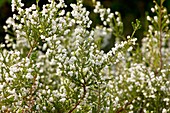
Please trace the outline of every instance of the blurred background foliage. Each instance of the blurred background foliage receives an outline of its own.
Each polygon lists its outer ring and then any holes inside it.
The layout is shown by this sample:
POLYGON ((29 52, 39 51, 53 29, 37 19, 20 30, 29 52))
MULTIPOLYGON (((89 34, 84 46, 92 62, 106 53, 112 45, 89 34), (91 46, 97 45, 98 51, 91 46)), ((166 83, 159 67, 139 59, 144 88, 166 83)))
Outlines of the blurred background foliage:
MULTIPOLYGON (((111 8, 112 12, 118 11, 120 12, 122 16, 122 20, 124 24, 124 35, 130 35, 133 29, 132 30, 131 22, 135 21, 135 19, 139 19, 141 21, 142 27, 140 30, 139 29, 135 35, 135 37, 137 37, 140 44, 140 42, 144 34, 143 32, 147 29, 147 25, 146 18, 145 18, 147 14, 151 14, 150 8, 154 6, 153 1, 154 0, 98 0, 105 6, 103 7, 109 8, 107 7, 111 8)), ((10 16, 12 16, 11 7, 11 0, 0 0, 0 42, 4 41, 4 38, 5 34, 3 29, 3 25, 5 24, 6 19, 10 16)), ((84 4, 88 11, 93 10, 94 6, 93 8, 92 0, 84 0, 84 4)), ((91 14, 90 16, 93 21, 93 26, 100 23, 99 19, 95 15, 91 14)), ((25 7, 29 7, 32 3, 36 3, 36 0, 23 0, 21 1, 25 3, 25 7)), ((170 11, 170 0, 166 0, 166 1, 164 4, 165 7, 167 7, 169 13, 170 11)), ((48 3, 47 0, 40 0, 39 4, 40 6, 40 8, 43 4, 48 3)), ((76 0, 66 0, 64 1, 68 4, 72 3, 76 3, 76 0)), ((159 0, 158 1, 159 3, 159 0)))

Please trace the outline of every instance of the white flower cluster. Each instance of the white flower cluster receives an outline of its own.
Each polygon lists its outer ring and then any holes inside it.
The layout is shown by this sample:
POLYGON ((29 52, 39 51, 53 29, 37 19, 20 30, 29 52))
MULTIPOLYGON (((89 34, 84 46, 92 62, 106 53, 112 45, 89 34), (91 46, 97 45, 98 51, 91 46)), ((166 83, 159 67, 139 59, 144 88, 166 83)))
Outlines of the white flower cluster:
POLYGON ((95 31, 95 37, 94 35, 95 40, 102 40, 103 43, 101 43, 101 48, 102 48, 106 47, 109 43, 109 39, 110 41, 112 37, 112 35, 116 37, 115 39, 116 42, 120 42, 121 38, 123 37, 122 32, 123 34, 123 24, 121 20, 121 16, 120 16, 119 12, 112 13, 110 8, 103 8, 103 7, 99 1, 95 2, 93 2, 95 5, 94 13, 99 14, 100 20, 102 21, 103 25, 100 25, 96 26, 95 31))
MULTIPOLYGON (((5 44, 0 44, 0 112, 29 112, 33 113, 40 112, 65 113, 81 112, 86 113, 104 112, 105 113, 117 113, 126 111, 130 113, 141 112, 159 112, 166 113, 170 112, 170 84, 169 75, 170 77, 169 52, 168 25, 163 28, 155 29, 156 21, 159 25, 160 16, 154 18, 148 17, 151 24, 149 27, 148 34, 144 40, 142 48, 135 48, 137 39, 132 36, 127 36, 126 40, 122 41, 123 25, 119 12, 111 13, 110 8, 106 9, 102 7, 100 2, 92 1, 95 5, 94 13, 99 13, 103 24, 90 29, 92 22, 89 17, 90 12, 86 10, 81 0, 77 0, 77 4, 69 4, 73 11, 66 11, 67 6, 63 0, 48 0, 48 4, 43 5, 42 10, 35 4, 28 8, 23 8, 24 4, 19 0, 12 0, 12 11, 16 11, 18 14, 15 14, 6 21, 7 25, 3 27, 8 33, 5 38, 5 44), (115 46, 107 53, 100 49, 101 45, 97 41, 100 36, 107 37, 113 35, 116 37, 115 46), (161 48, 161 55, 159 48, 161 48), (12 32, 10 31, 12 27, 12 32)), ((103 39, 103 46, 107 45, 106 39, 103 39)), ((166 11, 163 10, 162 15, 166 17, 166 11)), ((153 12, 159 10, 159 8, 153 8, 153 12)), ((169 20, 167 16, 165 20, 169 20)))
POLYGON ((169 50, 170 52, 169 38, 170 36, 168 32, 169 30, 169 22, 170 24, 169 16, 167 13, 167 9, 164 7, 158 6, 158 4, 156 4, 154 8, 151 8, 151 10, 153 13, 158 12, 156 13, 161 12, 161 14, 159 15, 154 16, 153 18, 149 16, 147 16, 147 19, 150 24, 148 27, 148 32, 145 38, 143 38, 142 46, 141 51, 142 49, 142 54, 146 56, 142 58, 145 62, 150 64, 154 70, 155 71, 160 71, 160 68, 158 67, 164 68, 162 67, 167 67, 170 62, 169 55, 170 55, 169 50), (157 57, 158 58, 153 58, 153 56, 157 57))

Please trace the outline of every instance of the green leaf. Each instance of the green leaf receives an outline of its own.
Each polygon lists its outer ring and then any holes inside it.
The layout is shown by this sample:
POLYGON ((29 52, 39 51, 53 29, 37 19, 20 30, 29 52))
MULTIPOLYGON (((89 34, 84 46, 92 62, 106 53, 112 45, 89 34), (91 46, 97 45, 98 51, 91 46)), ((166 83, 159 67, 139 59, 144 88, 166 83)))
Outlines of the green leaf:
POLYGON ((136 18, 136 23, 132 22, 132 26, 135 31, 141 28, 141 25, 139 20, 137 19, 136 18))
POLYGON ((31 58, 33 60, 35 60, 38 56, 37 57, 38 51, 36 51, 32 53, 31 58))

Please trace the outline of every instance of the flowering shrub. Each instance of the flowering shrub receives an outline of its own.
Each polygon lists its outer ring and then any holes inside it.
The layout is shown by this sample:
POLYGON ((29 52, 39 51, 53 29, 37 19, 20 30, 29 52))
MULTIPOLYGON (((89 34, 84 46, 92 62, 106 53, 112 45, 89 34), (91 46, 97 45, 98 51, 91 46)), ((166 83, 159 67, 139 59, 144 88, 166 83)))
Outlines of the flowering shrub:
POLYGON ((36 0, 37 3, 28 8, 23 8, 24 4, 19 0, 12 0, 12 6, 13 16, 8 18, 7 25, 3 27, 7 33, 5 44, 0 44, 0 112, 14 112, 21 113, 25 112, 52 113, 116 113, 124 112, 135 113, 166 113, 170 112, 170 45, 169 15, 166 9, 163 5, 164 0, 161 0, 159 5, 155 2, 155 7, 150 10, 156 15, 152 17, 147 16, 149 26, 145 36, 142 41, 142 47, 139 47, 134 34, 140 27, 140 21, 138 20, 132 24, 134 31, 130 36, 123 36, 123 25, 119 12, 112 13, 109 8, 104 8, 99 2, 93 1, 94 5, 94 13, 98 14, 103 23, 91 29, 92 20, 89 17, 90 12, 84 7, 81 0, 77 0, 77 4, 70 4, 72 11, 64 10, 67 6, 63 0, 48 0, 49 3, 40 8, 38 6, 38 0, 36 0), (115 38, 115 46, 110 51, 106 53, 101 49, 109 43, 112 34, 115 38))

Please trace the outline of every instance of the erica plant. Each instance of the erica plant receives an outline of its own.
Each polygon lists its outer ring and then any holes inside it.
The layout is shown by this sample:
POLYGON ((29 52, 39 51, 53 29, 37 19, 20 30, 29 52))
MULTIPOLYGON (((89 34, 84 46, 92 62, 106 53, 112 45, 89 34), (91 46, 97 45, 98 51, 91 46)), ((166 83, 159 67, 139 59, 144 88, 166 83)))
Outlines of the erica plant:
POLYGON ((8 18, 4 27, 6 32, 5 43, 0 44, 0 112, 9 113, 96 113, 170 113, 170 44, 169 15, 163 4, 165 0, 160 0, 160 4, 154 1, 155 7, 151 8, 154 16, 148 16, 146 17, 149 24, 145 36, 142 41, 141 47, 136 42, 137 38, 134 37, 135 32, 141 27, 139 19, 131 23, 134 31, 131 35, 123 36, 123 24, 121 21, 121 17, 119 12, 112 13, 110 8, 104 8, 100 2, 93 0, 94 8, 93 12, 100 17, 102 24, 94 27, 90 26, 93 22, 89 17, 90 13, 83 5, 83 0, 77 0, 76 4, 70 4, 72 11, 66 10, 67 6, 63 0, 48 0, 48 4, 43 5, 41 8, 38 6, 39 0, 29 8, 23 8, 24 4, 19 0, 12 0, 12 6, 13 16, 8 18), (109 52, 105 53, 102 48, 109 44, 109 40, 114 37, 114 45, 109 52))

